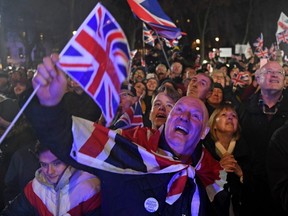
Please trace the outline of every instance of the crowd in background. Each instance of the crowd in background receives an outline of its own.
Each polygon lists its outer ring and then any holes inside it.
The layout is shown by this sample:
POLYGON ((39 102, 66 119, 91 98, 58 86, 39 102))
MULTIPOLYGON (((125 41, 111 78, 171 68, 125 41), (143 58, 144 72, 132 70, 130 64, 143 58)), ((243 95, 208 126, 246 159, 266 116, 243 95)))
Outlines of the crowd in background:
MULTIPOLYGON (((157 129, 164 124, 169 112, 180 97, 188 95, 198 98, 204 102, 210 116, 209 122, 210 132, 201 143, 221 165, 227 173, 227 182, 224 187, 227 194, 222 196, 221 203, 215 206, 215 215, 285 215, 284 210, 288 211, 279 202, 279 197, 275 197, 271 194, 266 167, 266 155, 270 140, 276 130, 285 124, 288 117, 288 97, 286 87, 288 83, 288 64, 273 60, 261 69, 260 65, 261 61, 256 55, 246 60, 244 55, 236 58, 214 58, 202 64, 199 61, 199 57, 186 48, 169 49, 159 40, 149 51, 146 55, 136 55, 133 59, 129 76, 126 82, 121 87, 119 108, 113 122, 108 126, 113 129, 136 126, 145 126, 157 129), (133 115, 140 110, 141 121, 133 122, 133 115), (127 121, 125 125, 118 122, 123 119, 127 121), (132 106, 133 113, 129 114, 132 106), (235 166, 231 167, 232 162, 235 166)), ((1 209, 14 198, 34 176, 35 171, 39 166, 35 150, 37 139, 28 121, 22 115, 0 146, 1 159, 0 168, 0 187, 1 209)), ((35 70, 20 67, 1 71, 0 76, 0 128, 2 135, 19 110, 23 101, 22 93, 31 89, 31 81, 35 70)), ((77 83, 69 79, 67 91, 63 99, 67 111, 73 115, 106 125, 100 110, 93 100, 87 95, 77 83)))

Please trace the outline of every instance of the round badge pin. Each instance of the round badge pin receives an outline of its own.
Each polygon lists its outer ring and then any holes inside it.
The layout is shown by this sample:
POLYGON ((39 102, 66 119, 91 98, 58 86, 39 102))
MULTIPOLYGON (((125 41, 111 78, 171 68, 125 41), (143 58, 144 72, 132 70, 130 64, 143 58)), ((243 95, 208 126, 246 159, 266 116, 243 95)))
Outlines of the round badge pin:
POLYGON ((151 197, 150 197, 146 199, 144 203, 144 206, 147 211, 152 213, 157 211, 159 207, 159 203, 158 202, 155 198, 151 197))

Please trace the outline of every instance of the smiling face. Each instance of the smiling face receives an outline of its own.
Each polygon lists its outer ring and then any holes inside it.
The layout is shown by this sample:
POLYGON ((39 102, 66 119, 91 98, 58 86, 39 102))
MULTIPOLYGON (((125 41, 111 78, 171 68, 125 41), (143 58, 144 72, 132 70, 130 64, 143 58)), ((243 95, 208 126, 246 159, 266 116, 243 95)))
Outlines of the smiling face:
POLYGON ((134 72, 133 77, 134 82, 138 82, 143 80, 145 77, 145 72, 143 70, 139 69, 138 69, 134 72))
POLYGON ((257 73, 257 81, 262 91, 263 90, 282 91, 284 87, 285 81, 285 73, 282 68, 280 64, 276 62, 269 62, 263 66, 257 73))
POLYGON ((146 85, 148 91, 155 91, 157 89, 158 85, 158 83, 156 79, 148 79, 146 85))
POLYGON ((206 135, 209 129, 207 126, 208 117, 208 113, 206 108, 203 102, 198 99, 189 96, 185 96, 180 99, 175 105, 171 111, 167 119, 165 126, 165 137, 168 144, 174 152, 180 159, 185 160, 191 156, 195 149, 200 139, 203 139, 206 135))
POLYGON ((44 176, 47 181, 52 184, 57 184, 65 170, 67 166, 66 164, 65 164, 56 157, 51 151, 47 150, 39 154, 39 160, 41 168, 41 172, 44 176))
POLYGON ((166 122, 168 114, 169 114, 175 103, 174 102, 170 97, 165 94, 165 93, 162 92, 158 94, 157 95, 154 99, 152 104, 152 108, 150 112, 150 116, 149 118, 152 123, 152 128, 158 128, 166 122))

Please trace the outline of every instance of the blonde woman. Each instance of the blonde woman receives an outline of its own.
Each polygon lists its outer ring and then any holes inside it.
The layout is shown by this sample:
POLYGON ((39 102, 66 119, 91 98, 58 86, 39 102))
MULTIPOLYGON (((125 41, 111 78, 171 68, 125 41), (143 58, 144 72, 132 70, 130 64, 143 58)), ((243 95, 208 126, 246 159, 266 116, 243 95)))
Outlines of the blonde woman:
POLYGON ((209 119, 210 134, 208 134, 204 141, 204 145, 214 158, 219 161, 221 166, 227 174, 227 182, 224 187, 225 189, 221 194, 223 195, 218 200, 214 201, 215 215, 242 215, 245 208, 245 180, 246 176, 249 176, 249 148, 247 148, 246 142, 242 139, 240 139, 240 127, 237 114, 233 106, 229 103, 224 103, 216 108, 209 119))

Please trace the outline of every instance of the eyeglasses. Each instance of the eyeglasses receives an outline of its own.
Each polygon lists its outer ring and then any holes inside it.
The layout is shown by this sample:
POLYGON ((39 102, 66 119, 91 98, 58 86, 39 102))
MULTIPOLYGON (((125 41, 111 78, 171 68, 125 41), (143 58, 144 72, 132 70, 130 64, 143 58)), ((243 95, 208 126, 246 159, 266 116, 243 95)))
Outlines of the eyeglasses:
POLYGON ((262 74, 269 74, 273 75, 271 74, 278 76, 283 75, 281 76, 285 76, 285 72, 282 70, 277 71, 269 70, 264 70, 264 71, 260 73, 262 74))

